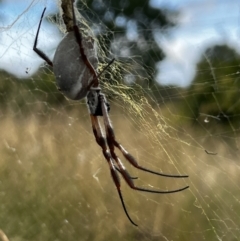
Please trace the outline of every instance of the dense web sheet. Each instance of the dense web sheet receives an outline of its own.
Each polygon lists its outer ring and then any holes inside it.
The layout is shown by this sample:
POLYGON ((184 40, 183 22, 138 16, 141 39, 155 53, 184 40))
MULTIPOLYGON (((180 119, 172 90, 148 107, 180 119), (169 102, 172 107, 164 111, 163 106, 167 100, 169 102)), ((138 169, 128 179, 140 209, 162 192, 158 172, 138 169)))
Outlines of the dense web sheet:
MULTIPOLYGON (((0 29, 1 34, 0 61, 13 68, 20 69, 21 79, 1 69, 0 76, 0 147, 1 152, 0 167, 0 239, 5 233, 10 240, 170 240, 238 240, 240 236, 240 218, 239 121, 239 74, 240 58, 236 51, 230 46, 219 45, 206 49, 198 63, 196 76, 191 85, 185 88, 174 86, 159 86, 150 82, 154 75, 154 69, 147 66, 142 55, 133 52, 134 41, 129 42, 117 32, 111 31, 98 16, 85 2, 79 4, 80 12, 85 13, 83 17, 78 16, 85 34, 95 36, 98 47, 100 72, 112 57, 117 57, 115 61, 101 78, 102 88, 111 105, 110 115, 118 140, 142 165, 157 171, 171 174, 189 174, 189 179, 172 179, 150 175, 137 170, 129 165, 122 156, 118 153, 132 176, 137 176, 136 184, 143 187, 164 190, 174 189, 189 185, 189 189, 179 193, 164 195, 138 192, 131 190, 122 180, 122 192, 129 213, 139 226, 138 229, 130 224, 125 215, 110 175, 108 166, 99 147, 95 142, 85 101, 76 102, 66 99, 57 89, 51 68, 43 63, 36 73, 34 62, 41 61, 37 55, 33 53, 32 48, 39 18, 32 20, 31 16, 41 15, 42 9, 52 1, 29 1, 19 16, 14 15, 10 23, 4 22, 0 29), (7 35, 12 41, 1 42, 7 35), (96 20, 92 23, 89 16, 96 20), (100 29, 104 32, 98 36, 100 29), (109 49, 109 41, 113 42, 109 49), (15 51, 19 57, 14 56, 15 51)), ((52 56, 65 28, 59 15, 49 18, 43 24, 39 38, 40 49, 52 56), (58 26, 54 25, 55 19, 58 26)), ((146 40, 143 45, 149 47, 154 44, 153 40, 146 40)), ((6 19, 6 12, 0 14, 0 19, 6 19)), ((144 7, 138 6, 138 11, 143 13, 144 7)), ((55 12, 51 9, 46 16, 55 12)), ((9 9, 13 6, 9 0, 9 9)), ((8 1, 1 3, 8 5, 8 1)), ((238 21, 240 15, 234 20, 238 21)))

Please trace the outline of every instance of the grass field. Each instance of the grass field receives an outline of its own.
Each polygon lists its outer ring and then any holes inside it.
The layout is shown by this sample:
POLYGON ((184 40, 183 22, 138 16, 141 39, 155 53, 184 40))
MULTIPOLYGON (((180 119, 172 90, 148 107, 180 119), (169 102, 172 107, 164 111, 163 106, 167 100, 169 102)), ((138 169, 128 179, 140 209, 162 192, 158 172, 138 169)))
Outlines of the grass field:
POLYGON ((33 240, 37 241, 58 240, 176 240, 222 240, 238 240, 240 232, 239 202, 240 198, 239 185, 239 173, 238 156, 231 155, 221 141, 213 143, 218 149, 218 155, 208 155, 200 148, 194 144, 194 140, 200 141, 200 134, 190 130, 186 130, 193 138, 183 139, 187 135, 176 130, 175 137, 159 136, 159 143, 153 138, 150 129, 141 130, 136 124, 137 120, 131 119, 123 113, 113 108, 111 113, 117 137, 127 150, 135 156, 141 164, 149 168, 167 173, 174 173, 189 174, 189 178, 183 180, 158 177, 138 171, 128 165, 125 160, 121 157, 132 175, 140 178, 135 182, 140 186, 164 189, 176 189, 190 184, 190 189, 175 194, 163 195, 140 193, 129 189, 122 180, 122 191, 130 216, 140 226, 137 228, 131 225, 125 215, 110 175, 108 167, 99 147, 95 142, 86 109, 71 114, 55 111, 43 117, 36 113, 18 118, 6 113, 1 116, 0 123, 0 149, 1 153, 0 166, 0 227, 11 241, 33 240))

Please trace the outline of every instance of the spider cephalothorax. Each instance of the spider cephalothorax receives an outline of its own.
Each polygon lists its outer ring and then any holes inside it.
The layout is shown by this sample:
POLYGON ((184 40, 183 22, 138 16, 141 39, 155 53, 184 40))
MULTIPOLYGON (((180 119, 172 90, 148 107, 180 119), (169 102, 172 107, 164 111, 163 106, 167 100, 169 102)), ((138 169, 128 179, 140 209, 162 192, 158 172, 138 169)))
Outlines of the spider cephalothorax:
MULTIPOLYGON (((87 104, 89 111, 89 113, 95 116, 103 116, 101 104, 101 99, 103 94, 101 93, 101 89, 99 88, 97 88, 91 87, 87 95, 87 104)), ((108 102, 105 102, 106 107, 108 112, 109 112, 110 108, 110 106, 108 102)))
POLYGON ((179 192, 188 188, 189 186, 174 190, 167 190, 163 191, 159 190, 154 190, 136 187, 133 181, 136 178, 132 178, 115 152, 115 148, 119 149, 122 154, 128 162, 136 168, 149 173, 165 177, 176 178, 185 178, 189 176, 185 175, 173 175, 161 173, 147 169, 138 164, 135 158, 125 150, 125 148, 116 140, 114 132, 108 112, 110 108, 105 96, 101 91, 99 79, 104 70, 110 66, 114 60, 112 60, 98 75, 97 71, 98 61, 96 48, 93 38, 89 37, 83 37, 76 23, 73 2, 72 3, 72 12, 73 22, 72 31, 68 32, 58 46, 54 57, 53 62, 40 50, 37 47, 37 42, 41 24, 46 8, 43 11, 38 28, 34 43, 33 50, 51 66, 53 67, 53 70, 59 90, 67 97, 74 100, 79 100, 86 97, 91 120, 93 132, 97 143, 102 149, 103 154, 109 166, 111 175, 118 192, 123 208, 128 218, 132 224, 136 225, 128 214, 122 195, 120 181, 118 173, 119 172, 128 185, 133 189, 146 192, 163 194, 179 192), (100 124, 99 119, 102 115, 105 131, 105 137, 100 124))

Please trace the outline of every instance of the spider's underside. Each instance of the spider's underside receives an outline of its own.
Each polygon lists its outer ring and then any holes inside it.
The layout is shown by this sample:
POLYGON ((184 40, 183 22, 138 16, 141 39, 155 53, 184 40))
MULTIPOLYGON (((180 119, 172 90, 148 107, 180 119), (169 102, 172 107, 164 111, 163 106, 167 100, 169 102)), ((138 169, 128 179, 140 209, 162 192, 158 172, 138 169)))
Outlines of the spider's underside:
MULTIPOLYGON (((71 99, 78 100, 86 97, 93 131, 97 144, 102 148, 102 152, 109 166, 112 178, 117 189, 124 211, 131 223, 137 226, 130 217, 125 206, 121 191, 120 179, 118 173, 119 172, 128 185, 133 189, 146 192, 163 194, 179 192, 188 188, 189 186, 174 190, 165 190, 167 191, 145 189, 145 188, 136 187, 133 181, 136 178, 131 177, 120 159, 115 153, 115 148, 118 148, 128 162, 138 169, 153 174, 166 177, 177 178, 187 178, 187 175, 173 175, 156 172, 140 166, 134 157, 126 151, 122 145, 116 140, 114 132, 108 112, 109 110, 109 105, 104 94, 101 91, 99 83, 99 77, 103 71, 98 75, 96 71, 98 63, 97 53, 94 41, 91 37, 86 38, 82 36, 81 32, 77 26, 75 17, 74 8, 72 2, 73 31, 67 33, 57 48, 54 58, 52 62, 42 51, 37 48, 38 37, 41 24, 46 8, 43 11, 38 28, 34 43, 33 50, 53 68, 53 70, 59 90, 67 97, 71 99), (99 116, 103 118, 105 130, 105 137, 104 135, 99 120, 99 116)), ((104 70, 114 61, 112 60, 104 70)))

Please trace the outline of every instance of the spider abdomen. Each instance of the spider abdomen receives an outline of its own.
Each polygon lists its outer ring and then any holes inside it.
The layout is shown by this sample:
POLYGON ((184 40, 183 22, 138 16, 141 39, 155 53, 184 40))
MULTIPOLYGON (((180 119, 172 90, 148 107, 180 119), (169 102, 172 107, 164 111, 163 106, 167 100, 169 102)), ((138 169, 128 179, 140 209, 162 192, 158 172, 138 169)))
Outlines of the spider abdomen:
MULTIPOLYGON (((93 77, 88 68, 84 62, 81 57, 79 46, 75 38, 74 32, 69 32, 63 39, 57 47, 53 61, 53 70, 56 80, 57 85, 61 92, 67 97, 74 100, 78 100, 87 96, 88 90, 87 88, 93 77)), ((98 63, 97 53, 96 46, 93 39, 91 37, 83 38, 82 41, 85 53, 89 61, 92 65, 94 69, 97 69, 98 63)))

